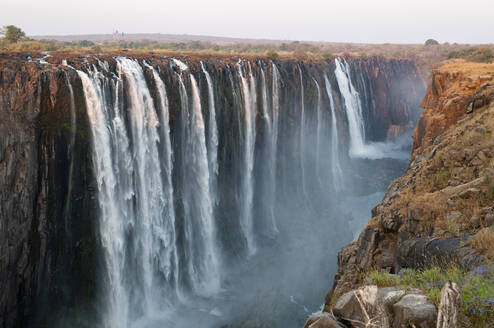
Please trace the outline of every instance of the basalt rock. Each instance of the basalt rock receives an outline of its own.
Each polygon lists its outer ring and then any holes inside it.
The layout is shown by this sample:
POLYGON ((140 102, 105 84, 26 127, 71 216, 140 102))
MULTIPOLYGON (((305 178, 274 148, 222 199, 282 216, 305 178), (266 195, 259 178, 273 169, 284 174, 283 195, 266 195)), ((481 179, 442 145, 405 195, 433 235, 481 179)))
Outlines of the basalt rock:
POLYGON ((493 144, 491 135, 494 125, 494 85, 485 83, 494 76, 480 78, 470 77, 475 68, 468 64, 463 72, 447 66, 434 71, 431 84, 422 104, 426 107, 415 132, 413 154, 405 174, 391 183, 382 201, 372 211, 370 220, 358 239, 341 250, 338 256, 338 269, 332 290, 327 294, 326 304, 331 305, 341 295, 361 285, 366 273, 373 268, 396 274, 403 266, 420 269, 453 262, 468 270, 486 261, 486 257, 477 250, 463 245, 467 238, 483 227, 491 225, 494 221, 490 204, 492 198, 490 193, 494 168, 491 161, 493 144), (471 114, 465 113, 469 104, 473 104, 471 114))

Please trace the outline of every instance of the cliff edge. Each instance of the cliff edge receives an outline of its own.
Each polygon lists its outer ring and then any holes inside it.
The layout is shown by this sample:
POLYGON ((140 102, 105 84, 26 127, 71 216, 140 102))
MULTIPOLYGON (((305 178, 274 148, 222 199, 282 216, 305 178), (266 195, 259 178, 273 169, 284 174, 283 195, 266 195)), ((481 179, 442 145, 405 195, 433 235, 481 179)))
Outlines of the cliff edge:
MULTIPOLYGON (((429 270, 437 268, 448 270, 453 266, 464 272, 472 272, 494 259, 494 161, 494 64, 476 64, 459 61, 448 62, 433 72, 432 80, 422 104, 425 109, 414 135, 414 145, 410 163, 405 174, 391 183, 381 203, 372 210, 372 217, 356 240, 341 250, 338 257, 338 271, 332 288, 326 297, 326 310, 331 311, 341 296, 368 283, 379 284, 378 276, 393 279, 401 276, 407 270, 429 270)), ((486 309, 491 317, 494 313, 491 308, 486 309)), ((484 321, 479 326, 486 326, 484 321)))

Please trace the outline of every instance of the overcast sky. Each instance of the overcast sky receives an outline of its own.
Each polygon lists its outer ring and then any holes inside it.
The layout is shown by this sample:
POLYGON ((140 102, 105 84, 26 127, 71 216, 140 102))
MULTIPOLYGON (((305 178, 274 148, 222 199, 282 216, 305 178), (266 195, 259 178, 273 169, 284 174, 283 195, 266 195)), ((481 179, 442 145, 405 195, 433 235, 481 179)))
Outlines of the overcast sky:
POLYGON ((154 33, 187 34, 273 39, 376 43, 422 43, 428 38, 434 38, 440 42, 477 43, 494 43, 494 0, 277 0, 249 0, 243 1, 227 0, 71 0, 0 0, 0 25, 16 25, 25 30, 28 35, 111 33, 115 30, 131 33, 154 33))

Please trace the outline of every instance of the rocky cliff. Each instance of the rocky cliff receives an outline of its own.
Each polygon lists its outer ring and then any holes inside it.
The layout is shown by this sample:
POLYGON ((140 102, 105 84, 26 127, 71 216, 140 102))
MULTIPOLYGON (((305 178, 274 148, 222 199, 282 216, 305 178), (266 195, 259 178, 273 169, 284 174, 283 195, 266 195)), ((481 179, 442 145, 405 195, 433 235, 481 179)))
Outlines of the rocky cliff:
POLYGON ((483 99, 477 97, 475 104, 472 100, 473 95, 476 93, 479 87, 487 82, 494 80, 492 64, 467 63, 462 61, 452 61, 437 69, 433 70, 429 87, 421 105, 425 109, 418 123, 414 135, 414 142, 412 154, 412 158, 417 154, 422 152, 434 142, 435 138, 444 132, 462 118, 466 113, 472 111, 472 106, 479 107, 483 106, 483 99), (465 111, 467 105, 471 107, 465 111))
MULTIPOLYGON (((98 221, 97 187, 92 165, 92 147, 82 83, 74 68, 86 71, 99 69, 110 77, 116 73, 115 55, 130 56, 159 70, 164 80, 174 91, 170 93, 170 126, 174 144, 180 143, 177 124, 181 108, 178 80, 170 64, 171 58, 164 56, 121 53, 108 55, 86 56, 65 53, 49 56, 42 54, 0 54, 0 291, 0 328, 35 326, 39 327, 46 323, 47 316, 56 317, 56 308, 68 313, 73 305, 85 307, 90 311, 97 291, 96 273, 101 269, 101 245, 97 235, 98 221)), ((409 129, 423 86, 414 64, 406 60, 348 58, 359 90, 365 97, 364 111, 369 123, 369 140, 383 140, 409 129), (406 86, 410 86, 406 95, 400 92, 406 86)), ((334 61, 300 62, 287 60, 274 62, 280 69, 283 87, 281 96, 280 135, 288 137, 296 133, 293 122, 299 119, 298 96, 303 89, 298 75, 303 76, 307 107, 316 108, 317 89, 311 78, 323 85, 323 72, 334 72, 334 61)), ((198 56, 180 58, 188 64, 193 72, 200 72, 202 60, 219 86, 217 99, 219 108, 235 108, 235 92, 230 85, 232 68, 238 63, 239 57, 220 57, 198 56)), ((225 180, 236 179, 230 159, 239 157, 233 139, 238 134, 239 114, 225 110, 218 119, 221 130, 220 143, 226 145, 220 159, 225 180)), ((336 115, 343 128, 347 124, 340 94, 335 99, 336 115)), ((229 199, 221 213, 230 213, 238 200, 225 188, 224 197, 229 199)), ((259 58, 245 58, 256 71, 263 65, 259 58)), ((286 163, 294 162, 292 149, 288 149, 279 156, 287 156, 286 163)), ((207 84, 202 75, 199 81, 200 92, 207 94, 207 84)), ((341 129, 341 145, 349 144, 346 129, 341 129)), ((233 254, 238 246, 238 238, 229 236, 233 254)), ((151 70, 146 72, 147 83, 153 86, 151 70)), ((336 85, 334 76, 329 74, 332 86, 336 85)), ((156 99, 156 89, 151 88, 152 96, 156 99)), ((329 103, 328 97, 322 97, 322 102, 329 103)))
POLYGON ((372 210, 372 217, 358 239, 341 250, 338 257, 338 270, 332 290, 327 294, 326 303, 330 308, 341 295, 366 283, 370 272, 375 270, 393 275, 402 272, 404 268, 423 270, 438 266, 445 267, 455 266, 468 271, 493 259, 493 244, 494 232, 490 229, 494 223, 494 186, 492 179, 494 172, 494 146, 492 136, 494 125, 494 84, 488 81, 494 80, 494 64, 477 64, 455 61, 446 64, 433 72, 431 83, 422 104, 425 108, 414 135, 414 146, 411 161, 405 174, 391 183, 381 203, 372 210))
POLYGON ((69 76, 74 76, 58 67, 44 66, 34 62, 28 62, 22 57, 1 55, 0 60, 0 165, 0 284, 2 292, 0 299, 0 327, 24 327, 29 319, 49 306, 67 302, 76 294, 83 299, 90 296, 93 290, 90 273, 93 269, 95 259, 93 255, 95 208, 93 202, 94 190, 87 134, 87 118, 84 111, 84 101, 80 94, 74 96, 75 105, 70 103, 70 90, 67 83, 69 76), (76 119, 77 129, 73 130, 72 119, 76 119), (76 108, 79 113, 70 112, 76 108), (63 287, 70 285, 70 290, 63 287))

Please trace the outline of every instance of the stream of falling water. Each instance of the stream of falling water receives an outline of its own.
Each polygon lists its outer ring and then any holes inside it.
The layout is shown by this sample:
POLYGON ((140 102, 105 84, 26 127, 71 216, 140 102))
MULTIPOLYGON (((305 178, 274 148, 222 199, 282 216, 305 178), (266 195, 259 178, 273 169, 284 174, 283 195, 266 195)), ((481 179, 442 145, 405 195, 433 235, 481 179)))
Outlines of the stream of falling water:
POLYGON ((336 190, 341 190, 343 183, 342 184, 343 177, 343 173, 340 165, 339 154, 338 126, 335 111, 335 107, 332 92, 331 86, 327 74, 324 77, 327 95, 330 101, 331 121, 331 169, 333 181, 333 185, 336 190))
MULTIPOLYGON (((327 72, 315 74, 305 66, 297 65, 290 74, 295 74, 294 81, 287 81, 290 75, 274 62, 240 60, 236 65, 212 69, 211 63, 202 62, 198 65, 171 58, 166 67, 117 56, 114 67, 101 60, 76 71, 82 83, 92 141, 92 160, 98 193, 99 217, 98 228, 104 263, 103 286, 104 326, 108 328, 142 328, 166 326, 177 317, 185 319, 190 309, 207 317, 221 317, 224 309, 242 310, 245 303, 232 304, 246 295, 262 304, 273 295, 283 295, 290 306, 304 304, 296 299, 303 294, 296 286, 306 273, 324 268, 323 279, 327 278, 326 266, 317 262, 324 255, 308 253, 324 243, 323 252, 345 238, 340 236, 348 232, 346 221, 325 225, 335 210, 333 199, 345 190, 346 167, 342 166, 347 147, 340 143, 348 120, 350 141, 349 155, 359 156, 366 152, 365 131, 359 94, 351 82, 349 65, 342 59, 336 59, 334 91, 327 72), (294 259, 315 264, 310 267, 293 263, 294 259), (299 267, 293 275, 286 272, 287 265, 299 267), (315 82, 304 85, 304 76, 315 82), (321 232, 314 233, 314 226, 321 227, 321 232), (288 86, 292 87, 293 94, 287 94, 288 86), (287 274, 291 279, 278 278, 287 274), (226 81, 222 87, 219 77, 226 81), (311 234, 311 238, 299 238, 311 234)), ((70 120, 75 132, 75 114, 70 120)), ((296 308, 304 315, 309 310, 296 308)))
POLYGON ((209 114, 208 123, 208 137, 209 135, 207 146, 208 156, 209 172, 210 182, 210 186, 213 202, 214 205, 218 202, 217 193, 217 186, 218 164, 217 154, 218 148, 218 134, 216 118, 216 112, 214 96, 214 92, 213 83, 210 75, 206 69, 204 64, 205 63, 201 62, 201 66, 202 70, 205 75, 207 81, 208 89, 208 110, 209 114))
POLYGON ((335 61, 336 68, 335 69, 335 74, 341 94, 344 100, 346 112, 348 120, 350 137, 350 147, 349 152, 350 156, 355 157, 363 155, 366 153, 365 140, 365 131, 360 97, 359 94, 353 85, 350 76, 350 72, 348 64, 344 59, 337 58, 335 61))
POLYGON ((252 70, 249 63, 248 69, 249 79, 246 78, 243 71, 244 67, 240 61, 237 65, 239 77, 241 82, 244 104, 244 120, 245 124, 244 139, 244 170, 242 186, 244 196, 243 197, 241 219, 241 224, 247 243, 247 250, 250 255, 254 254, 257 248, 254 236, 252 211, 253 201, 253 182, 254 152, 256 132, 255 118, 256 116, 255 108, 257 101, 257 95, 256 84, 252 74, 252 70))

